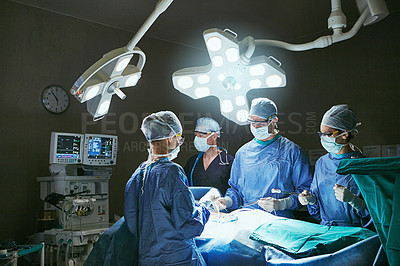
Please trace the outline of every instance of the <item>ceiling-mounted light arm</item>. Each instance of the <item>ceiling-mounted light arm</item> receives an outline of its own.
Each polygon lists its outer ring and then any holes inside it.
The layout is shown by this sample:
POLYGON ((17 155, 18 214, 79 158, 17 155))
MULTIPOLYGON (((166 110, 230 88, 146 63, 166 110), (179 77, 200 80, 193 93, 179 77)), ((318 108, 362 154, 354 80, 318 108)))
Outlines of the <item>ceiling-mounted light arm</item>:
POLYGON ((349 39, 356 35, 362 25, 366 26, 376 22, 384 18, 389 14, 384 0, 356 0, 358 8, 360 12, 360 16, 352 28, 348 32, 343 32, 343 30, 346 26, 346 18, 341 8, 341 0, 331 0, 331 12, 328 21, 328 28, 333 29, 333 33, 334 34, 320 37, 314 41, 302 44, 293 44, 281 41, 273 40, 255 40, 255 45, 262 45, 275 47, 293 51, 303 51, 318 48, 324 48, 338 42, 349 39))
POLYGON ((146 59, 144 52, 139 49, 136 45, 160 14, 164 12, 174 0, 159 0, 154 10, 142 26, 131 40, 126 46, 111 51, 106 54, 83 73, 74 84, 69 92, 81 103, 87 102, 87 110, 93 117, 94 122, 101 119, 108 113, 113 94, 115 94, 123 100, 126 96, 121 89, 123 88, 135 86, 140 79, 146 59), (129 64, 131 60, 134 56, 138 56, 137 65, 129 64))
POLYGON ((133 50, 133 49, 151 26, 161 13, 163 13, 169 6, 173 1, 174 0, 159 0, 154 10, 146 20, 139 30, 137 31, 135 35, 129 42, 126 46, 128 50, 133 50))

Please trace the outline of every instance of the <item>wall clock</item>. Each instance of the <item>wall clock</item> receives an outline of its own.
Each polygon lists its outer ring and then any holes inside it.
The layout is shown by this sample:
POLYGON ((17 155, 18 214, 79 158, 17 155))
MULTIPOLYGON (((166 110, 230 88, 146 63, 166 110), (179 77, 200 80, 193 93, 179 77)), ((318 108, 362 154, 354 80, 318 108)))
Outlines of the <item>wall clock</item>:
POLYGON ((56 114, 63 113, 69 106, 70 100, 69 102, 69 97, 68 93, 65 89, 60 86, 56 85, 52 85, 45 88, 42 93, 42 103, 44 108, 52 113, 56 114))

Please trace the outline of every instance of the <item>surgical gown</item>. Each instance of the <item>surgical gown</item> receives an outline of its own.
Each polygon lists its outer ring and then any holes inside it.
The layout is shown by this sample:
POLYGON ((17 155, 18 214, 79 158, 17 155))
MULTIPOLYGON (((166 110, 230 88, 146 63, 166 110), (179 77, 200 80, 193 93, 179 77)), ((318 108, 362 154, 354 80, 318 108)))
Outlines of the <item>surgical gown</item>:
POLYGON ((220 155, 217 155, 205 171, 204 166, 202 153, 190 157, 186 164, 184 168, 186 175, 190 182, 191 177, 194 184, 189 184, 192 186, 201 186, 214 187, 218 189, 224 195, 228 187, 228 182, 232 165, 234 158, 232 155, 226 153, 226 151, 221 151, 220 155))
POLYGON ((341 154, 335 154, 329 153, 319 158, 316 163, 314 177, 310 189, 315 196, 317 200, 316 204, 312 205, 307 205, 310 215, 319 221, 321 225, 356 226, 360 226, 367 227, 371 222, 370 216, 366 208, 362 211, 358 211, 352 207, 349 203, 340 201, 336 199, 333 187, 337 184, 344 186, 356 195, 360 197, 361 193, 358 187, 350 174, 346 175, 342 175, 335 173, 338 167, 341 159, 358 158, 362 156, 359 152, 352 152, 351 153, 341 154))
POLYGON ((209 211, 205 208, 195 204, 193 196, 189 190, 187 184, 187 179, 182 167, 174 163, 167 159, 163 158, 145 168, 143 163, 134 173, 127 183, 125 191, 124 208, 124 215, 130 232, 134 235, 138 235, 138 259, 139 265, 205 265, 205 262, 195 244, 194 237, 199 236, 202 232, 205 224, 209 217, 209 211))
POLYGON ((293 204, 289 209, 285 210, 276 211, 276 215, 293 218, 293 210, 298 210, 301 206, 296 195, 289 195, 281 193, 273 193, 270 191, 274 188, 287 192, 291 192, 295 191, 300 193, 305 189, 309 189, 312 178, 312 172, 307 158, 301 148, 291 141, 284 137, 277 135, 274 139, 264 142, 254 139, 241 147, 237 152, 232 167, 229 183, 230 187, 225 196, 231 197, 233 203, 229 210, 236 209, 243 205, 255 203, 247 207, 261 209, 255 202, 261 198, 270 197, 279 198, 292 197, 293 204))

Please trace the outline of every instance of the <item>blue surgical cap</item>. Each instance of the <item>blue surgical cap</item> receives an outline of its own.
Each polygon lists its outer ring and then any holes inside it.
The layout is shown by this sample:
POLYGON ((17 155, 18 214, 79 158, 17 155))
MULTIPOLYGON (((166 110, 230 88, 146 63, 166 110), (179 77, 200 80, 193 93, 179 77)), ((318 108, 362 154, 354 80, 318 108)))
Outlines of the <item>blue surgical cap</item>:
POLYGON ((195 131, 203 133, 212 132, 218 132, 218 136, 220 136, 220 130, 221 128, 219 124, 214 119, 207 117, 201 117, 203 118, 199 118, 196 123, 195 131))
POLYGON ((180 121, 174 113, 170 111, 159 111, 161 112, 154 113, 144 118, 142 124, 141 129, 146 138, 149 142, 157 140, 166 139, 174 136, 182 132, 182 127, 180 121))
POLYGON ((336 105, 330 108, 324 115, 322 119, 321 125, 329 126, 329 127, 337 129, 344 131, 350 131, 354 130, 357 126, 361 124, 362 123, 358 123, 358 120, 355 113, 350 109, 349 105, 345 104, 341 104, 343 105, 336 105))
POLYGON ((271 100, 267 98, 257 98, 252 100, 251 105, 250 111, 249 115, 258 116, 267 120, 273 117, 270 116, 276 116, 278 111, 276 106, 274 102, 271 100))

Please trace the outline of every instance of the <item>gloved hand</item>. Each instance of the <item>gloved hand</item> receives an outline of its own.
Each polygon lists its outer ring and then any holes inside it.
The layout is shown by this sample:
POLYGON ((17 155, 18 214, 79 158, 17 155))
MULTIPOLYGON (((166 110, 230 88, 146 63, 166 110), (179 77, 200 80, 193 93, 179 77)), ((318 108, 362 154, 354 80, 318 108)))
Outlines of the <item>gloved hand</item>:
POLYGON ((211 188, 199 201, 199 203, 203 205, 207 208, 210 208, 211 204, 216 203, 217 201, 221 196, 220 192, 215 188, 211 188))
POLYGON ((219 202, 218 206, 221 208, 219 209, 225 209, 231 207, 233 203, 232 199, 228 196, 224 197, 222 197, 218 199, 218 204, 219 202))
POLYGON ((354 208, 359 211, 361 211, 365 209, 365 204, 364 200, 360 198, 351 192, 345 187, 341 185, 337 184, 334 185, 336 186, 332 188, 335 190, 335 196, 339 201, 343 202, 347 202, 354 208))
POLYGON ((270 197, 266 197, 268 198, 260 198, 257 203, 263 209, 268 212, 270 212, 273 210, 277 211, 278 210, 284 210, 290 208, 293 204, 293 200, 289 197, 288 197, 281 199, 277 199, 270 197))
POLYGON ((303 191, 303 192, 298 195, 298 197, 300 204, 304 205, 311 204, 309 205, 314 205, 316 202, 316 198, 310 191, 306 190, 303 191))

